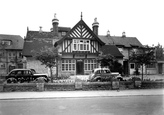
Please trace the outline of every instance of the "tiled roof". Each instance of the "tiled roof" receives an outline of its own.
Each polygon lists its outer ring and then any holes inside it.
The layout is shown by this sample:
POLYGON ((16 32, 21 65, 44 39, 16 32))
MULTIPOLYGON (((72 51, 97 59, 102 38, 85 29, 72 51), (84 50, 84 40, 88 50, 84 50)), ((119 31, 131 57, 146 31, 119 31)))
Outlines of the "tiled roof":
POLYGON ((121 45, 119 46, 130 47, 143 47, 139 40, 135 37, 127 37, 113 36, 99 36, 99 37, 104 43, 109 44, 113 44, 117 46, 118 46, 121 45))
POLYGON ((23 55, 26 56, 33 56, 34 54, 33 53, 40 51, 43 47, 47 46, 48 47, 53 47, 53 45, 52 40, 49 40, 45 39, 47 40, 43 39, 33 39, 33 41, 25 41, 23 51, 23 55))
POLYGON ((18 50, 22 50, 23 48, 24 43, 24 39, 19 35, 10 35, 0 34, 0 40, 11 40, 11 42, 12 40, 11 45, 5 47, 5 49, 11 49, 18 50))
MULTIPOLYGON (((31 31, 27 31, 26 40, 32 40, 34 38, 52 38, 54 36, 53 33, 54 32, 47 32, 43 31, 41 32, 37 31, 33 31, 29 30, 31 31)), ((62 31, 66 32, 70 31, 71 28, 65 27, 58 27, 58 31, 62 31)))
POLYGON ((103 46, 102 46, 101 50, 103 54, 110 54, 117 58, 123 58, 124 57, 115 45, 105 45, 103 46))
POLYGON ((63 41, 64 40, 68 38, 72 38, 68 36, 72 36, 72 35, 69 34, 73 33, 73 36, 72 39, 77 38, 79 38, 79 37, 80 36, 80 38, 82 38, 84 37, 85 38, 87 37, 85 36, 86 37, 82 36, 82 34, 90 33, 88 34, 92 36, 93 36, 94 39, 98 41, 101 45, 104 45, 104 42, 101 41, 97 35, 95 35, 95 34, 88 26, 82 19, 65 35, 67 36, 65 36, 57 42, 57 44, 61 44, 63 41), (86 30, 82 32, 82 31, 78 29, 82 29, 78 27, 83 27, 84 30, 86 30), (81 35, 81 36, 79 34, 78 36, 79 32, 81 35), (74 35, 75 33, 75 37, 74 35))
MULTIPOLYGON (((58 41, 58 40, 62 38, 60 37, 55 38, 53 34, 53 32, 47 32, 41 31, 43 32, 35 31, 27 31, 27 33, 24 44, 23 53, 24 56, 32 56, 34 52, 37 52, 38 51, 45 46, 50 47, 52 47, 54 42, 58 41)), ((70 31, 70 28, 66 27, 58 27, 58 31, 62 31, 66 32, 70 31)))

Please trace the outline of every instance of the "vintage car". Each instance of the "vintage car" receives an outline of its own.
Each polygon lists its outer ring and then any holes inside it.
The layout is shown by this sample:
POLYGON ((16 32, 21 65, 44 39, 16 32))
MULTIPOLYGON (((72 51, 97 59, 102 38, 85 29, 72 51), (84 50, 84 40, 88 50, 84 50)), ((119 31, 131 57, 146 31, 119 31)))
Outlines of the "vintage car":
POLYGON ((46 82, 50 81, 49 80, 48 76, 45 74, 37 74, 34 69, 14 69, 12 70, 11 70, 7 76, 5 78, 7 83, 19 83, 17 82, 21 83, 26 82, 37 81, 37 79, 41 78, 46 82))
POLYGON ((122 76, 117 72, 111 72, 110 69, 106 68, 95 68, 94 70, 93 68, 91 75, 90 73, 89 80, 87 80, 91 82, 98 81, 111 81, 113 79, 117 79, 121 81, 123 80, 122 76))

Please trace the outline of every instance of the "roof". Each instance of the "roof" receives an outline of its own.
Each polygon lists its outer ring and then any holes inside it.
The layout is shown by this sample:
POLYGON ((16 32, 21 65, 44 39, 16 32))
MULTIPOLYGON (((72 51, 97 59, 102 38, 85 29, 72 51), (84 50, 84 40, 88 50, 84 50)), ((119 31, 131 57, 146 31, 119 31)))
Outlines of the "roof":
POLYGON ((6 46, 5 49, 9 49, 18 50, 22 50, 23 48, 24 43, 24 39, 19 35, 10 35, 0 34, 0 40, 10 40, 11 41, 11 45, 6 46))
POLYGON ((72 38, 73 40, 75 38, 79 39, 83 38, 86 39, 95 39, 102 45, 104 45, 104 42, 101 41, 97 35, 95 35, 95 33, 89 28, 85 22, 81 19, 70 31, 65 35, 67 36, 65 36, 57 42, 57 44, 61 44, 63 41, 64 40, 68 38, 72 38))
POLYGON ((34 55, 34 53, 39 51, 46 46, 48 47, 52 47, 53 46, 53 42, 52 39, 43 39, 39 38, 41 39, 35 39, 34 37, 33 41, 25 41, 24 44, 23 53, 21 53, 25 56, 30 56, 34 55))
MULTIPOLYGON (((39 50, 46 46, 49 47, 53 47, 54 42, 58 41, 61 37, 56 37, 55 39, 53 32, 47 32, 41 31, 43 32, 35 31, 27 31, 27 33, 24 44, 23 53, 24 56, 32 56, 34 52, 36 52, 41 51, 39 50)), ((70 31, 70 28, 66 27, 58 27, 58 31, 62 31, 66 32, 70 31)))
POLYGON ((140 42, 136 37, 129 37, 115 36, 104 36, 100 35, 99 37, 104 43, 109 44, 113 44, 117 46, 132 47, 143 47, 143 46, 140 42))
POLYGON ((110 54, 117 58, 123 58, 124 56, 122 54, 115 45, 106 45, 102 46, 101 50, 103 54, 110 54))
MULTIPOLYGON (((28 32, 27 30, 26 40, 32 40, 34 38, 52 38, 54 36, 53 33, 54 32, 47 32, 43 31, 41 32, 37 31, 33 31, 29 30, 28 32)), ((71 28, 67 27, 58 27, 58 31, 62 31, 67 32, 71 30, 71 28)))

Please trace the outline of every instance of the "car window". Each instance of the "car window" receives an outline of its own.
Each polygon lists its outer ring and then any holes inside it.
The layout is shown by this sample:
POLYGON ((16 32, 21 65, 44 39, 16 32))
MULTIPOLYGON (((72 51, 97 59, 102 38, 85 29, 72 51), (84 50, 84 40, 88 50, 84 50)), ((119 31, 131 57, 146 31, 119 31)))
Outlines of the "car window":
POLYGON ((16 75, 18 76, 22 76, 23 75, 23 71, 19 70, 21 71, 17 71, 16 75))
POLYGON ((29 70, 25 70, 24 73, 24 75, 31 75, 30 71, 29 70))
POLYGON ((107 73, 112 73, 108 70, 104 70, 106 74, 107 73))
POLYGON ((17 74, 15 73, 17 72, 13 71, 8 75, 11 76, 15 76, 17 74))
POLYGON ((100 74, 101 72, 102 71, 98 70, 97 69, 96 74, 100 74))

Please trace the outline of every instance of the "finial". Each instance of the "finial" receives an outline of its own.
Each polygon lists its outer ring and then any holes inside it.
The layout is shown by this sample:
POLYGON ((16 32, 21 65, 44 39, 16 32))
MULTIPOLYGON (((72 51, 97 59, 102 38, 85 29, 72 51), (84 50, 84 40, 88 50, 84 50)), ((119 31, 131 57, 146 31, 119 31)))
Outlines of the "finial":
POLYGON ((56 12, 54 15, 54 18, 56 18, 56 12))
POLYGON ((95 18, 94 20, 95 24, 97 22, 97 18, 95 18))
POLYGON ((27 25, 27 31, 29 31, 29 27, 27 25))
POLYGON ((83 15, 82 17, 82 11, 81 14, 81 21, 82 19, 83 15))

